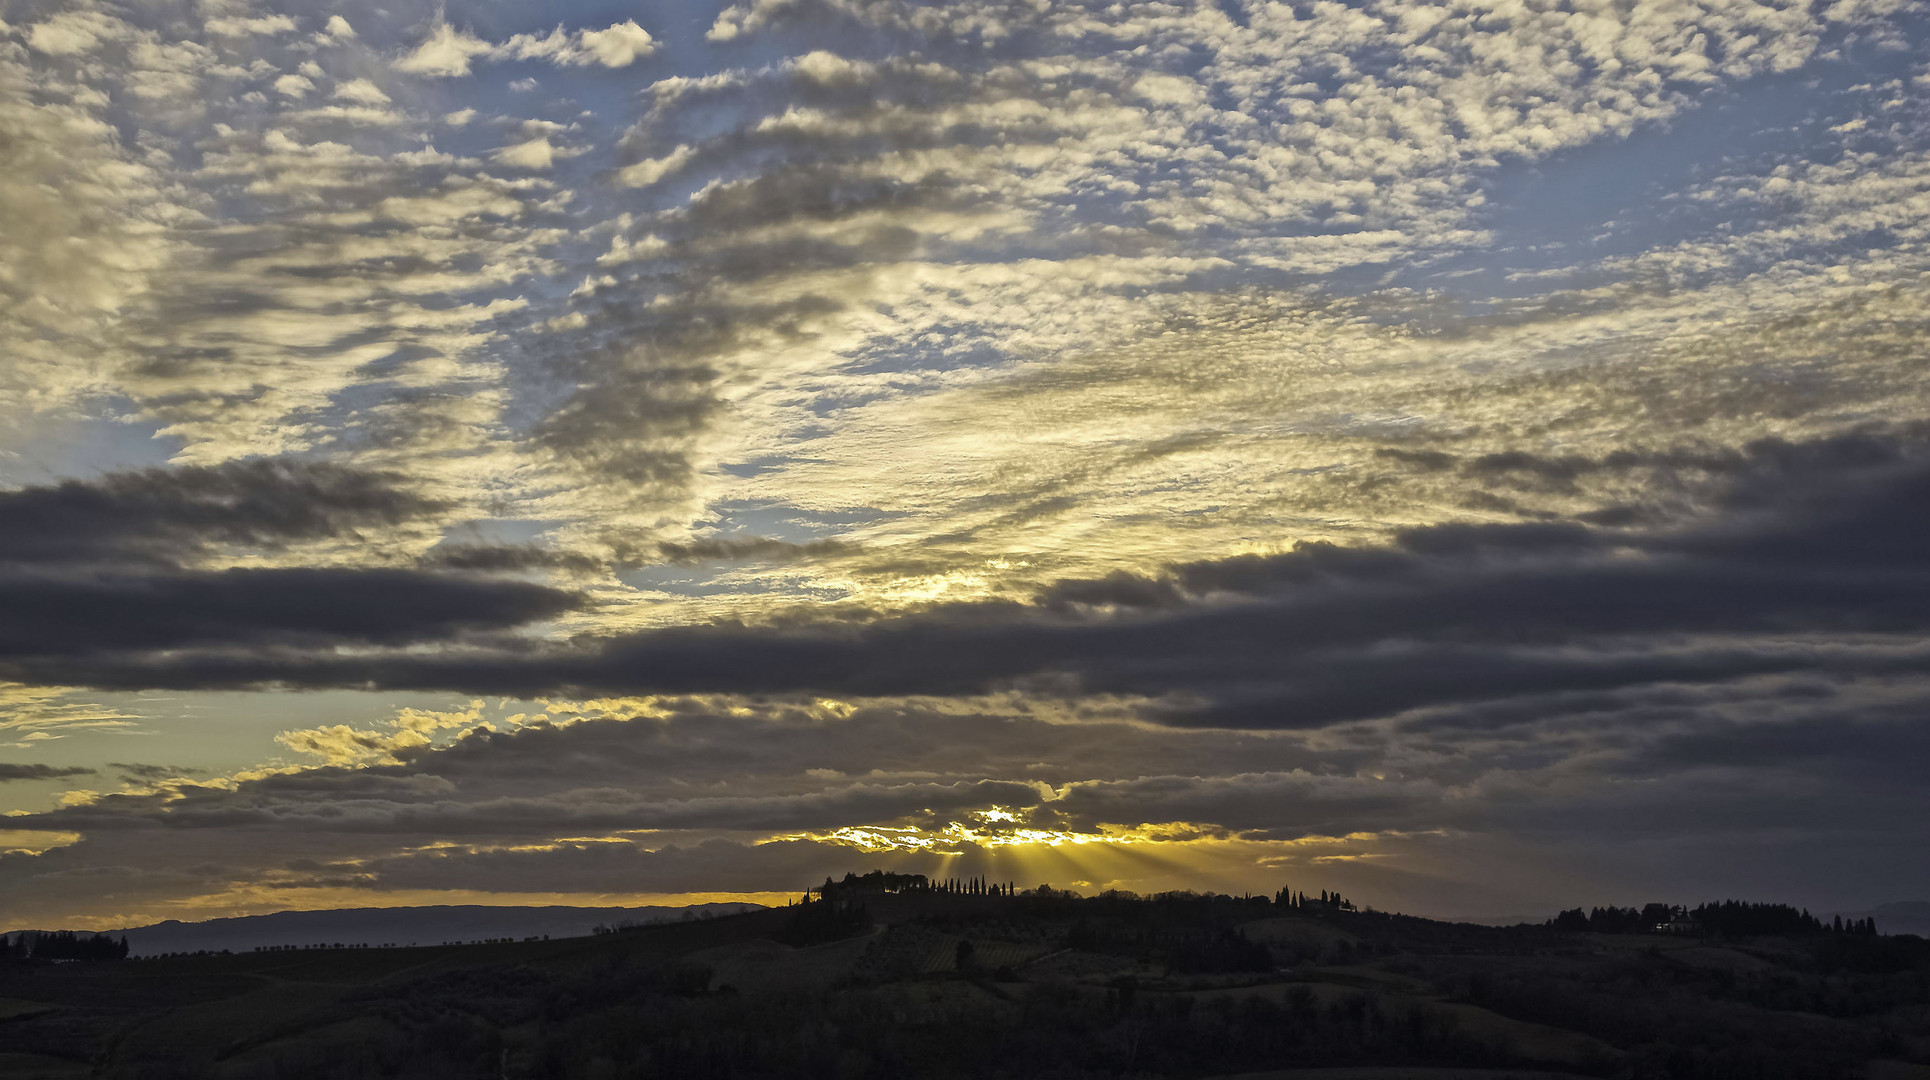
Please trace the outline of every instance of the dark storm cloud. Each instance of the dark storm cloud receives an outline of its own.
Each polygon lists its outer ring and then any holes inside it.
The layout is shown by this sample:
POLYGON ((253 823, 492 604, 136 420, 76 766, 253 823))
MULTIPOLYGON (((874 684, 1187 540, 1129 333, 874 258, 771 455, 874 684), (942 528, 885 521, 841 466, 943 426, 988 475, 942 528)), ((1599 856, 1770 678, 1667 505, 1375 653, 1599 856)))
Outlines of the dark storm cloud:
MULTIPOLYGON (((267 846, 280 836, 296 851, 393 841, 403 843, 527 844, 558 836, 590 836, 645 829, 681 833, 783 834, 897 820, 939 830, 988 805, 1037 809, 1048 799, 1048 786, 1139 778, 1148 759, 1191 776, 1350 767, 1370 759, 1339 749, 1312 753, 1296 739, 1172 731, 1113 719, 1068 723, 994 710, 951 711, 900 703, 875 704, 832 716, 800 702, 750 704, 732 709, 687 699, 666 715, 534 725, 507 731, 473 730, 445 747, 408 747, 396 763, 358 768, 320 767, 241 780, 233 786, 176 782, 165 792, 135 791, 9 821, 9 828, 85 831, 92 845, 121 846, 115 836, 140 836, 139 852, 207 845, 212 834, 267 846)), ((1220 815, 1245 828, 1333 821, 1332 798, 1313 811, 1312 791, 1346 788, 1344 776, 1315 780, 1303 777, 1293 813, 1259 812, 1279 785, 1259 782, 1260 796, 1219 806, 1220 815)), ((1152 814, 1202 809, 1197 803, 1162 805, 1148 787, 1143 809, 1152 814)))
POLYGON ((1683 520, 1714 485, 1725 507, 1735 510, 1784 503, 1845 472, 1862 472, 1900 466, 1930 437, 1930 426, 1915 422, 1888 433, 1853 432, 1807 442, 1767 438, 1739 447, 1698 444, 1617 450, 1602 455, 1544 454, 1519 449, 1466 455, 1434 449, 1396 446, 1376 449, 1376 458, 1416 473, 1456 475, 1477 488, 1472 494, 1513 505, 1495 492, 1585 494, 1589 480, 1631 481, 1643 494, 1641 504, 1610 504, 1580 514, 1581 521, 1602 526, 1659 525, 1683 520))
POLYGON ((1848 785, 1842 789, 1870 791, 1878 787, 1905 786, 1919 782, 1925 762, 1930 762, 1930 726, 1922 723, 1924 703, 1919 697, 1897 702, 1871 702, 1810 709, 1787 721, 1773 724, 1728 724, 1685 727, 1655 740, 1630 756, 1620 768, 1634 775, 1656 767, 1721 767, 1800 770, 1813 780, 1828 778, 1848 785))
POLYGON ((553 569, 586 572, 598 570, 605 565, 603 561, 586 555, 533 545, 456 544, 439 546, 423 557, 423 566, 441 569, 490 573, 553 569))
MULTIPOLYGON (((1297 739, 1204 735, 1128 723, 1115 713, 1068 724, 989 706, 950 712, 925 703, 875 702, 834 718, 815 712, 807 702, 766 701, 731 712, 699 699, 685 699, 670 716, 533 725, 506 732, 475 731, 445 747, 400 749, 401 764, 371 768, 363 773, 433 773, 464 793, 490 792, 526 798, 565 788, 618 790, 641 800, 691 799, 693 792, 721 790, 790 797, 851 788, 894 792, 918 810, 937 810, 981 797, 991 801, 1036 802, 1034 790, 975 788, 983 777, 1020 777, 1046 783, 1139 776, 1150 759, 1169 769, 1203 775, 1239 769, 1290 770, 1318 765, 1350 768, 1368 758, 1335 748, 1313 755, 1297 739)), ((786 804, 803 811, 809 803, 786 804)))
POLYGON ((152 575, 101 575, 76 579, 0 578, 0 656, 39 658, 203 646, 320 646, 351 642, 395 644, 448 638, 467 631, 511 627, 561 614, 579 604, 572 594, 528 583, 484 581, 404 570, 286 569, 152 575))
MULTIPOLYGON (((1661 862, 1703 859, 1709 844, 1833 837, 1849 852, 1912 842, 1927 808, 1912 762, 1921 761, 1917 718, 1930 698, 1930 679, 1794 696, 1773 683, 1542 697, 1533 731, 1447 730, 1391 740, 1371 729, 1330 731, 1316 744, 1296 735, 1161 729, 1114 720, 1078 723, 884 703, 833 716, 799 703, 672 704, 672 714, 468 733, 446 748, 414 747, 391 765, 317 768, 217 785, 176 784, 161 794, 126 793, 7 821, 10 829, 84 833, 84 840, 19 864, 12 886, 22 898, 85 881, 138 892, 195 895, 236 882, 275 887, 504 889, 504 882, 604 891, 795 887, 855 865, 905 865, 930 873, 932 852, 864 852, 825 840, 822 832, 850 825, 914 825, 930 837, 957 823, 996 832, 972 812, 996 804, 1017 813, 1026 827, 1091 832, 1105 823, 1191 823, 1178 835, 1286 841, 1319 838, 1302 858, 1317 857, 1347 835, 1378 834, 1383 845, 1430 830, 1476 854, 1500 844, 1580 845, 1593 856, 1637 858, 1617 847, 1644 843, 1661 862), (904 770, 896 777, 861 772, 872 764, 904 770)), ((961 840, 968 866, 987 852, 961 840)))
POLYGON ((139 763, 109 762, 108 767, 118 771, 125 782, 136 783, 187 777, 203 774, 208 770, 184 766, 162 765, 139 763))
MULTIPOLYGON (((1022 684, 1035 690, 1140 695, 1160 701, 1147 715, 1173 725, 1300 729, 1458 703, 1669 684, 1694 685, 1809 672, 1836 679, 1930 671, 1930 656, 1903 639, 1930 630, 1930 468, 1910 441, 1863 437, 1803 447, 1764 443, 1739 456, 1722 518, 1693 529, 1633 531, 1570 523, 1440 526, 1399 533, 1389 545, 1356 549, 1310 543, 1288 553, 1179 565, 1163 575, 1059 583, 1031 602, 976 602, 887 619, 762 627, 732 624, 652 630, 581 645, 492 654, 474 660, 243 654, 158 660, 129 655, 90 670, 92 681, 121 685, 212 686, 265 682, 441 688, 522 695, 565 692, 921 694, 968 695, 1022 684)), ((13 671, 72 680, 82 674, 22 636, 9 641, 13 671)), ((305 624, 384 641, 383 628, 312 616, 262 621, 264 628, 290 634, 305 624)), ((412 628, 440 628, 463 620, 413 603, 412 628)), ((163 634, 112 638, 100 647, 158 647, 163 634)), ((538 611, 555 600, 534 592, 508 605, 515 612, 538 611)))
POLYGON ((357 537, 360 531, 396 525, 447 510, 447 504, 405 490, 395 477, 321 463, 257 460, 210 467, 155 468, 0 493, 0 563, 54 566, 89 562, 169 565, 206 548, 223 545, 274 549, 297 541, 357 537))
POLYGON ((440 773, 440 762, 428 760, 411 765, 371 769, 322 768, 246 782, 240 788, 181 786, 162 794, 113 794, 83 806, 9 819, 9 828, 70 828, 86 831, 164 827, 193 830, 268 829, 306 833, 360 833, 421 839, 535 837, 617 830, 704 830, 766 832, 836 828, 854 821, 885 821, 921 817, 943 824, 970 809, 991 805, 1028 805, 1040 799, 1038 789, 1024 783, 986 779, 946 781, 838 782, 795 792, 693 795, 674 792, 653 769, 631 771, 631 780, 657 790, 580 785, 556 787, 539 794, 512 794, 502 788, 462 791, 440 773))
POLYGON ((554 616, 579 605, 575 595, 525 582, 391 568, 190 569, 191 559, 220 549, 277 550, 312 541, 365 541, 370 533, 423 522, 449 509, 449 504, 407 491, 397 477, 323 464, 261 459, 212 467, 157 468, 0 493, 0 657, 49 657, 213 646, 276 647, 363 643, 395 645, 510 627, 554 616))
POLYGON ((55 779, 94 774, 96 770, 85 767, 59 767, 42 764, 24 764, 0 762, 0 782, 55 779))

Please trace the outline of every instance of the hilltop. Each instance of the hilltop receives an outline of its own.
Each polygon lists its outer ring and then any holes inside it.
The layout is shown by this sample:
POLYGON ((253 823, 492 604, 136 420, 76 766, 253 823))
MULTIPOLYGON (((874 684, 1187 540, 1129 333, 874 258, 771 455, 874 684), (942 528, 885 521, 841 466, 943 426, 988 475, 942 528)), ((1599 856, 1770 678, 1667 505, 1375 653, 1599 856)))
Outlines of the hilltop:
POLYGON ((390 1076, 613 1077, 1404 1077, 1419 1080, 1499 1076, 1671 1078, 1930 1076, 1930 944, 1919 938, 1817 929, 1775 934, 1602 932, 1545 925, 1488 927, 1361 910, 1335 894, 1079 896, 1047 889, 953 888, 873 876, 823 886, 787 907, 624 929, 584 938, 393 948, 285 950, 96 963, 0 963, 0 1076, 128 1078, 188 1076, 252 1080, 390 1076))

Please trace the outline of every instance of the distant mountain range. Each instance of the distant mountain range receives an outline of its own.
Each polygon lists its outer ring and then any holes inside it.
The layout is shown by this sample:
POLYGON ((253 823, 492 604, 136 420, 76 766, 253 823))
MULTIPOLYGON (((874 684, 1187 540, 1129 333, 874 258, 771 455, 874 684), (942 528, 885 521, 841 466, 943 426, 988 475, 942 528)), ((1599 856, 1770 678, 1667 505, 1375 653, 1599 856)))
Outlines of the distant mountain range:
POLYGON ((719 916, 760 909, 761 905, 746 903, 715 903, 680 907, 521 907, 473 905, 295 911, 194 922, 169 921, 109 932, 115 936, 126 935, 131 956, 151 956, 200 950, 246 952, 260 947, 425 945, 509 938, 590 936, 598 926, 636 925, 719 916))

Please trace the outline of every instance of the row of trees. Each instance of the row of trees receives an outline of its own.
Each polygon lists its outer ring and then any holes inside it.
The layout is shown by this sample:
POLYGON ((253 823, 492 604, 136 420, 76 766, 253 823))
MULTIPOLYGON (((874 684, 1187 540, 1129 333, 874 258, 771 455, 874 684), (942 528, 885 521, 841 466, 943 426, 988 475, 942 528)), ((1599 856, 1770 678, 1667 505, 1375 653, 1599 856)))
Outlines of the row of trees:
MULTIPOLYGON (((383 943, 373 944, 361 942, 335 942, 329 943, 288 944, 255 946, 252 951, 257 953, 270 952, 383 948, 396 948, 398 943, 383 943)), ((490 939, 490 942, 506 942, 513 939, 507 938, 490 939)), ((462 942, 443 941, 443 945, 462 944, 462 942)), ((483 941, 476 941, 471 944, 487 943, 483 941)))
POLYGON ((1853 920, 1846 924, 1840 915, 1834 917, 1832 929, 1835 933, 1844 933, 1863 936, 1877 936, 1878 932, 1874 916, 1853 920))
POLYGON ((1643 908, 1595 907, 1585 912, 1580 908, 1563 911, 1545 925, 1557 930, 1607 933, 1690 932, 1726 937, 1784 936, 1808 937, 1827 933, 1874 936, 1878 933, 1874 917, 1844 921, 1839 914, 1828 925, 1805 909, 1785 905, 1728 900, 1703 904, 1693 909, 1657 903, 1646 904, 1643 908))
POLYGON ((81 934, 74 931, 24 931, 11 935, 0 934, 0 959, 17 960, 119 960, 127 957, 129 948, 124 936, 118 939, 105 934, 81 934))
POLYGON ((1336 891, 1331 893, 1323 889, 1316 900, 1304 892, 1296 893, 1289 888, 1282 888, 1274 897, 1275 906, 1283 908, 1299 910, 1337 910, 1352 911, 1357 910, 1353 902, 1346 899, 1336 891))
MULTIPOLYGON (((981 876, 963 879, 955 878, 938 881, 921 874, 903 874, 874 870, 863 875, 848 872, 841 881, 827 876, 823 884, 813 891, 822 898, 866 894, 908 894, 1011 897, 1016 894, 1015 882, 998 883, 981 876)), ((810 902, 810 895, 806 894, 805 902, 810 902)))
POLYGON ((1651 903, 1642 908, 1609 906, 1592 908, 1585 912, 1580 908, 1562 911, 1546 924, 1556 930, 1613 934, 1651 932, 1666 928, 1687 915, 1685 909, 1664 904, 1651 903))
MULTIPOLYGON (((827 876, 823 883, 803 896, 801 903, 812 903, 813 897, 849 899, 854 896, 889 894, 1014 897, 1020 895, 1014 882, 999 883, 984 877, 934 879, 922 874, 897 873, 874 869, 862 875, 848 871, 840 880, 827 876)), ((1317 897, 1283 887, 1273 896, 1274 907, 1297 910, 1328 910, 1357 911, 1356 905, 1336 891, 1321 890, 1317 897)), ((1044 898, 1078 895, 1068 892, 1063 894, 1047 885, 1040 885, 1024 895, 1044 898)), ((1125 899, 1141 899, 1137 894, 1112 889, 1104 895, 1125 899)), ((1163 895, 1192 897, 1196 894, 1183 892, 1163 895)), ((1254 902, 1265 904, 1264 897, 1254 897, 1254 902)))

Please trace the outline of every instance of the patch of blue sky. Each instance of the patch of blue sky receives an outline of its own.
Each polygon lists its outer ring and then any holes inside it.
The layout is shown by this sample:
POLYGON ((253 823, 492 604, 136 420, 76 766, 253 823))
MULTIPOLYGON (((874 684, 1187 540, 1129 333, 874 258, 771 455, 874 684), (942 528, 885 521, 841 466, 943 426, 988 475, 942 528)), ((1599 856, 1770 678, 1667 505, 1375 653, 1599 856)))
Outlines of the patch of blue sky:
POLYGON ((728 475, 746 479, 762 475, 784 471, 789 466, 811 460, 790 455, 771 455, 736 463, 720 463, 718 467, 720 471, 728 475))
POLYGON ((1214 6, 1238 27, 1245 29, 1250 26, 1250 16, 1247 9, 1248 5, 1239 0, 1215 0, 1214 6))
MULTIPOLYGON (((537 79, 536 101, 564 96, 592 122, 623 124, 641 114, 650 104, 643 95, 650 84, 672 76, 696 78, 734 67, 754 69, 776 63, 801 51, 797 36, 746 35, 727 42, 712 42, 706 35, 727 3, 672 0, 640 9, 635 3, 585 2, 534 5, 501 0, 452 6, 446 11, 450 21, 489 41, 503 41, 517 34, 544 34, 560 25, 566 30, 595 30, 633 19, 658 43, 655 51, 618 70, 595 65, 562 67, 535 61, 510 61, 481 65, 483 77, 465 92, 481 91, 486 100, 470 103, 481 111, 514 114, 528 110, 531 96, 519 96, 509 85, 521 79, 537 79)), ((823 47, 850 49, 848 34, 824 33, 823 47)), ((800 28, 807 48, 812 35, 809 26, 800 28)))
MULTIPOLYGON (((441 356, 441 351, 430 346, 402 342, 389 352, 367 362, 357 369, 356 374, 368 380, 379 380, 403 374, 406 367, 414 362, 441 356)), ((387 400, 393 389, 372 381, 365 381, 343 391, 337 398, 338 403, 347 406, 356 406, 357 391, 365 391, 371 405, 387 400)), ((384 328, 370 328, 333 343, 330 349, 347 348, 369 341, 379 340, 387 335, 384 328)))
POLYGON ((714 562, 695 566, 661 564, 619 571, 616 575, 624 584, 636 590, 689 598, 729 596, 799 596, 821 601, 834 601, 849 596, 848 590, 824 584, 814 578, 768 574, 742 575, 735 572, 737 563, 714 562))
POLYGON ((29 414, 7 420, 6 449, 0 449, 0 487, 20 487, 74 478, 86 478, 115 471, 163 466, 183 447, 182 439, 159 434, 160 423, 139 418, 124 399, 97 401, 81 415, 29 414))
POLYGON ((827 393, 814 396, 805 407, 815 416, 825 419, 835 418, 883 401, 893 400, 906 396, 906 391, 917 389, 915 385, 894 383, 890 387, 859 392, 827 393))
POLYGON ((617 571, 615 576, 625 585, 638 591, 663 593, 686 597, 698 597, 734 594, 740 591, 736 583, 721 581, 715 567, 697 567, 669 564, 661 564, 617 571))
POLYGON ((1915 54, 1864 46, 1845 55, 1815 61, 1794 72, 1766 75, 1709 91, 1693 106, 1668 122, 1646 126, 1621 139, 1603 139, 1536 160, 1504 162, 1484 183, 1486 204, 1478 221, 1492 231, 1493 243, 1485 249, 1461 252, 1432 264, 1399 268, 1390 284, 1448 288, 1461 295, 1508 301, 1545 292, 1550 272, 1572 271, 1568 284, 1588 284, 1591 267, 1600 260, 1637 254, 1701 236, 1744 231, 1779 218, 1780 211, 1689 197, 1700 186, 1722 175, 1763 173, 1783 162, 1832 163, 1843 154, 1843 141, 1831 128, 1870 114, 1878 99, 1870 85, 1908 76, 1915 54))
MULTIPOLYGON (((633 19, 660 43, 660 49, 644 61, 680 68, 687 66, 706 67, 712 60, 704 34, 727 4, 721 0, 662 0, 646 7, 629 0, 568 0, 564 3, 529 3, 524 0, 461 0, 457 3, 434 6, 453 24, 489 41, 501 41, 519 33, 543 34, 560 25, 566 30, 596 29, 633 19)), ((409 5, 393 16, 386 7, 373 16, 389 24, 388 36, 412 45, 426 34, 429 5, 409 5)))
POLYGON ((415 359, 439 355, 436 350, 404 345, 361 369, 362 380, 343 387, 331 394, 326 404, 316 409, 294 415, 293 419, 313 425, 321 434, 316 441, 317 448, 333 452, 355 451, 381 444, 398 434, 390 428, 394 422, 385 413, 399 403, 437 395, 448 391, 400 388, 388 377, 415 359))
POLYGON ((710 539, 764 538, 793 543, 801 543, 834 538, 847 530, 905 517, 903 513, 864 506, 827 510, 813 510, 786 503, 764 500, 719 500, 708 505, 704 517, 692 523, 694 530, 710 539))
POLYGON ((467 521, 448 529, 438 546, 515 546, 536 542, 552 530, 567 523, 561 520, 485 518, 467 521))
POLYGON ((861 375, 925 372, 940 373, 953 371, 997 368, 1011 361, 1010 353, 999 346, 996 337, 982 327, 962 324, 950 324, 923 328, 917 338, 908 340, 893 338, 875 341, 852 353, 842 367, 842 374, 861 375))

